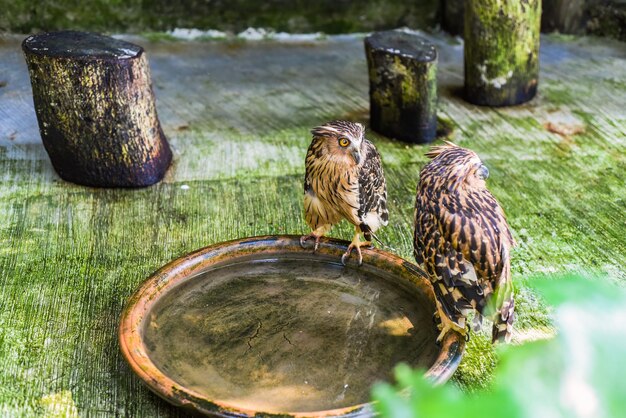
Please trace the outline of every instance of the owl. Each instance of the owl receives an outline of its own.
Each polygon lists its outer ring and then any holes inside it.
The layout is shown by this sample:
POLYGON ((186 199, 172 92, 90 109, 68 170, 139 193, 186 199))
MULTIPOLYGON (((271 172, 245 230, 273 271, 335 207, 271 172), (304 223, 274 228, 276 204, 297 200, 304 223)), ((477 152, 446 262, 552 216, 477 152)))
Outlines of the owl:
POLYGON ((312 130, 313 139, 308 149, 305 161, 304 200, 304 213, 306 221, 313 232, 301 238, 302 247, 310 238, 315 240, 315 250, 317 250, 320 238, 342 219, 346 219, 355 226, 355 234, 341 260, 344 265, 354 249, 358 255, 358 264, 362 264, 361 246, 370 246, 372 238, 377 230, 388 223, 387 197, 386 186, 380 155, 374 145, 364 137, 364 125, 340 120, 327 123, 312 130), (364 241, 359 238, 363 233, 364 241))
POLYGON ((470 312, 475 311, 474 327, 479 329, 484 315, 493 320, 492 341, 510 341, 514 317, 514 304, 509 252, 515 243, 501 207, 486 187, 485 180, 490 172, 474 152, 448 142, 444 145, 434 147, 426 154, 431 160, 421 171, 417 192, 415 210, 414 255, 430 276, 436 296, 441 332, 438 339, 439 342, 450 328, 466 336, 466 317, 470 312))

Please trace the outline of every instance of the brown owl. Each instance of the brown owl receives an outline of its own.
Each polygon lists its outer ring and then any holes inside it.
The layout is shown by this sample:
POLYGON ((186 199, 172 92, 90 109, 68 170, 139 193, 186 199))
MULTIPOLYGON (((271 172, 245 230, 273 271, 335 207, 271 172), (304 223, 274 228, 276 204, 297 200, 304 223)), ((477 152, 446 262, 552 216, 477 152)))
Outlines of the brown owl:
POLYGON ((344 264, 354 248, 358 255, 358 263, 362 263, 361 245, 369 246, 373 235, 380 227, 388 224, 388 217, 386 187, 380 156, 373 144, 365 138, 363 125, 346 121, 332 121, 312 130, 313 138, 306 156, 305 165, 306 171, 304 185, 304 209, 306 222, 312 230, 311 234, 301 237, 302 246, 308 239, 315 238, 315 249, 317 249, 320 238, 330 230, 332 226, 345 218, 355 226, 355 236, 341 260, 344 264), (360 240, 360 233, 364 234, 365 241, 360 240))
POLYGON ((438 302, 438 313, 441 323, 440 341, 450 328, 466 335, 466 315, 475 310, 475 327, 480 327, 483 314, 494 321, 492 336, 493 342, 510 340, 514 315, 513 287, 511 277, 509 251, 515 244, 502 208, 486 187, 485 181, 489 172, 476 153, 448 142, 444 145, 434 147, 426 155, 432 159, 421 171, 417 192, 415 211, 414 255, 418 263, 422 264, 430 276, 438 302))

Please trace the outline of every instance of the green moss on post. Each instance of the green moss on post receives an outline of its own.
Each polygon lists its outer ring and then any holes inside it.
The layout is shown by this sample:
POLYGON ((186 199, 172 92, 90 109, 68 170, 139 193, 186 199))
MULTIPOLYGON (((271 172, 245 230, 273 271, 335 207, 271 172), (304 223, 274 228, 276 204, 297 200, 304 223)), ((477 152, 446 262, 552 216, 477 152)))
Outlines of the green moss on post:
POLYGON ((469 102, 480 105, 497 106, 505 106, 523 103, 533 98, 538 84, 541 0, 500 1, 496 0, 465 0, 465 26, 464 30, 465 48, 465 97, 469 102))
POLYGON ((91 33, 64 31, 29 36, 22 44, 30 74, 35 108, 44 145, 57 172, 63 179, 79 184, 100 187, 136 187, 154 184, 162 178, 171 162, 172 154, 157 117, 147 60, 142 48, 130 43, 91 33))
POLYGON ((437 126, 436 119, 437 93, 437 52, 434 46, 424 39, 412 34, 396 31, 376 32, 365 39, 365 48, 369 70, 370 90, 370 124, 374 130, 386 136, 413 143, 427 143, 435 139, 437 126))

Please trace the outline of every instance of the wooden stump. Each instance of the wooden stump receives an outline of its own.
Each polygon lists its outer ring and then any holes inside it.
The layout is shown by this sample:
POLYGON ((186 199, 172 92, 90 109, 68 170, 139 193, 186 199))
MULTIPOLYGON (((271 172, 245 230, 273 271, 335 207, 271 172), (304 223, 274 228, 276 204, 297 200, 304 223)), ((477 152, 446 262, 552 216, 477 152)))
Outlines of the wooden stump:
POLYGON ((142 47, 98 34, 70 31, 36 34, 25 39, 22 44, 30 74, 35 108, 42 140, 57 173, 65 180, 84 185, 102 187, 134 187, 151 185, 162 179, 172 159, 172 154, 159 122, 151 85, 148 63, 142 47))
POLYGON ((588 13, 589 3, 600 3, 594 0, 542 0, 542 9, 541 24, 543 32, 550 32, 557 31, 561 33, 584 35, 586 27, 589 18, 588 13))
POLYGON ((376 32, 365 39, 365 48, 369 70, 370 90, 370 126, 376 131, 386 136, 413 143, 428 143, 436 137, 437 124, 436 120, 437 90, 436 76, 437 68, 437 52, 434 46, 424 39, 408 33, 396 31, 376 32))
POLYGON ((464 30, 464 0, 441 0, 441 21, 442 29, 454 36, 463 36, 464 30))
POLYGON ((525 102, 533 98, 536 92, 538 80, 541 4, 541 0, 508 1, 486 0, 466 0, 465 5, 464 47, 465 79, 465 97, 469 102, 480 105, 497 106, 513 105, 525 102))

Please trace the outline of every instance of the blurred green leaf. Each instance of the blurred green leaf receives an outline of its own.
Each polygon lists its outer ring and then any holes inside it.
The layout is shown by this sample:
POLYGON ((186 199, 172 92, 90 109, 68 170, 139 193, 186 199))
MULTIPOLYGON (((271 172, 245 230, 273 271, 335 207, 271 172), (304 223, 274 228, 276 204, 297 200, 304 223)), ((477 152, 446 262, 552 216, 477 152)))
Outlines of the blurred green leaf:
POLYGON ((531 285, 550 303, 556 306, 554 318, 559 331, 557 338, 502 348, 493 388, 468 395, 452 385, 434 386, 423 377, 423 371, 414 371, 404 364, 396 368, 397 385, 379 384, 373 390, 377 411, 384 417, 400 418, 409 417, 441 418, 500 417, 514 418, 546 417, 617 418, 626 416, 626 378, 626 291, 598 278, 587 278, 569 275, 552 278, 547 277, 534 279, 531 285))
POLYGON ((571 275, 547 276, 541 276, 534 278, 527 279, 526 284, 530 287, 538 291, 550 305, 560 306, 566 303, 572 303, 581 305, 596 304, 602 304, 618 302, 626 300, 626 293, 624 289, 620 288, 609 282, 607 277, 599 276, 591 276, 585 277, 569 274, 571 275))

